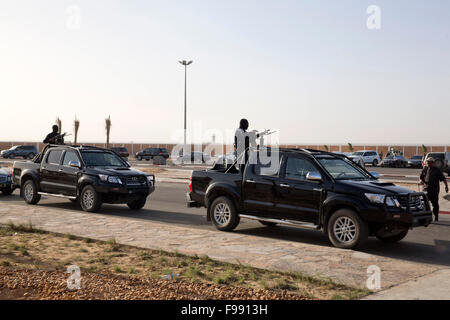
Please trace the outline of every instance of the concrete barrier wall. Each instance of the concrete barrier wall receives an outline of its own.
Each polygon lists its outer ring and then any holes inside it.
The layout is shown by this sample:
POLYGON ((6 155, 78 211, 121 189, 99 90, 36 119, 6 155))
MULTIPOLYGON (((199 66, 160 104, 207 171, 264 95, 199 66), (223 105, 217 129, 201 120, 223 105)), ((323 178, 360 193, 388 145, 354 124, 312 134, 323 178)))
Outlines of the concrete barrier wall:
MULTIPOLYGON (((384 156, 393 148, 403 152, 404 156, 408 158, 416 154, 422 154, 422 144, 418 145, 354 145, 353 147, 354 151, 363 150, 375 150, 384 156)), ((137 152, 150 147, 160 147, 167 148, 170 154, 175 145, 176 144, 140 143, 111 143, 109 147, 126 147, 130 154, 134 155, 137 152)), ((37 142, 23 141, 18 141, 14 142, 0 142, 0 150, 8 149, 15 145, 32 145, 37 146, 38 150, 42 150, 45 144, 37 142)), ((284 144, 279 147, 288 148, 306 148, 322 150, 326 149, 324 145, 308 144, 300 144, 296 145, 292 144, 284 144)), ((427 146, 427 152, 450 152, 450 144, 448 145, 432 145, 427 146)), ((333 145, 328 145, 328 150, 332 152, 349 152, 349 148, 347 144, 335 144, 333 145)), ((230 145, 223 146, 216 145, 212 153, 214 155, 216 155, 231 152, 234 148, 230 145)), ((204 150, 208 144, 204 144, 202 145, 195 145, 191 146, 191 150, 204 150)), ((79 144, 101 147, 105 147, 106 143, 81 143, 79 144)))

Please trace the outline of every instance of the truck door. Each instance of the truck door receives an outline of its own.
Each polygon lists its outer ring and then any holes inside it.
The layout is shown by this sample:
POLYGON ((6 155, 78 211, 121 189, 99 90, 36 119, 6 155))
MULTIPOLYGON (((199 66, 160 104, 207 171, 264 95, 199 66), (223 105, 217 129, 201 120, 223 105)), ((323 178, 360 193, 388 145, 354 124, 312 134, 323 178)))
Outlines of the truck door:
POLYGON ((53 193, 58 193, 59 188, 61 187, 59 179, 59 173, 60 167, 61 157, 63 150, 59 149, 53 149, 55 150, 50 149, 44 158, 44 160, 41 165, 40 174, 40 184, 42 192, 53 193))
POLYGON ((259 160, 252 164, 252 159, 250 159, 245 170, 243 184, 243 191, 244 207, 245 211, 254 213, 260 216, 270 217, 275 215, 276 182, 279 177, 279 159, 277 159, 277 163, 272 164, 262 164, 259 160))
POLYGON ((306 177, 309 172, 320 172, 317 166, 307 158, 300 155, 290 155, 284 158, 283 171, 281 178, 277 180, 277 192, 276 207, 279 212, 284 218, 288 219, 312 222, 318 222, 319 218, 319 212, 322 189, 322 182, 312 181, 307 180, 306 177))
POLYGON ((81 164, 81 162, 76 151, 72 150, 66 150, 63 155, 63 159, 61 169, 59 172, 61 187, 61 191, 66 195, 72 196, 76 196, 77 187, 78 181, 77 182, 78 173, 80 169, 76 167, 69 166, 69 163, 74 162, 81 164))

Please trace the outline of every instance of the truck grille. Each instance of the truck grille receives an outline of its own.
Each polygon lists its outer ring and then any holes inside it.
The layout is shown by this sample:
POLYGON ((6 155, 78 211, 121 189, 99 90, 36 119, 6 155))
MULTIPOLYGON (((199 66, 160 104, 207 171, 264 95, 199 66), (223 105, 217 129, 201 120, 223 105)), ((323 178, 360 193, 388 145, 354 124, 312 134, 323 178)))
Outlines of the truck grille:
MULTIPOLYGON (((411 210, 422 210, 424 207, 422 196, 416 195, 414 195, 409 198, 409 206, 411 210)), ((408 200, 408 195, 404 195, 402 196, 398 196, 397 199, 399 202, 402 208, 405 209, 407 208, 408 200)))
POLYGON ((139 187, 148 185, 147 184, 147 180, 145 176, 130 176, 126 178, 126 185, 129 186, 139 187))
POLYGON ((7 177, 0 177, 0 183, 5 183, 7 181, 7 177))

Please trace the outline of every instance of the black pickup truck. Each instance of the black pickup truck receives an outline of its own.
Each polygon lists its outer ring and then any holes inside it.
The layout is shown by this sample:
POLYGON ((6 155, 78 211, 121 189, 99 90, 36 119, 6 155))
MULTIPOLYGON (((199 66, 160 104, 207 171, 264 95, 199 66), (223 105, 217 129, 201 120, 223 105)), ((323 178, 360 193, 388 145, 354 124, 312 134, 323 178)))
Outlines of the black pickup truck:
POLYGON ((32 161, 23 162, 15 161, 13 168, 13 184, 21 189, 20 194, 28 204, 36 204, 40 201, 41 195, 45 195, 66 198, 74 202, 79 202, 83 210, 90 212, 97 212, 103 203, 119 204, 126 203, 130 209, 138 210, 144 207, 147 197, 155 190, 155 177, 130 168, 129 164, 111 150, 86 146, 49 145, 32 161))
POLYGON ((433 221, 428 199, 425 193, 417 193, 391 183, 379 181, 377 173, 370 173, 356 164, 344 155, 308 149, 279 149, 277 158, 271 162, 261 161, 260 151, 252 152, 243 173, 238 170, 236 164, 226 167, 216 165, 211 170, 193 171, 188 194, 188 207, 207 207, 207 220, 212 220, 217 229, 227 231, 235 229, 242 218, 257 220, 268 227, 278 224, 321 230, 327 235, 334 246, 348 249, 362 246, 369 236, 375 236, 383 242, 396 242, 404 238, 412 227, 427 226, 433 221))

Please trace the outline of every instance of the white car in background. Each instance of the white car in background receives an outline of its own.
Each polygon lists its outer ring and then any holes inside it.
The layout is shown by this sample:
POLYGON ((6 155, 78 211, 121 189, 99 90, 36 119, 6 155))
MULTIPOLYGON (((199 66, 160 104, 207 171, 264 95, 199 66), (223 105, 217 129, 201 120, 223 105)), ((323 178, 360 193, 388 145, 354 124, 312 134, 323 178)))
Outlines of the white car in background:
POLYGON ((342 152, 334 152, 337 154, 341 154, 346 156, 352 160, 354 162, 360 166, 360 167, 365 168, 365 165, 362 157, 358 155, 354 155, 350 153, 342 152))
POLYGON ((360 151, 357 151, 352 153, 352 155, 361 156, 363 160, 364 164, 370 164, 373 166, 377 166, 381 161, 380 157, 376 151, 374 150, 364 150, 360 151))

